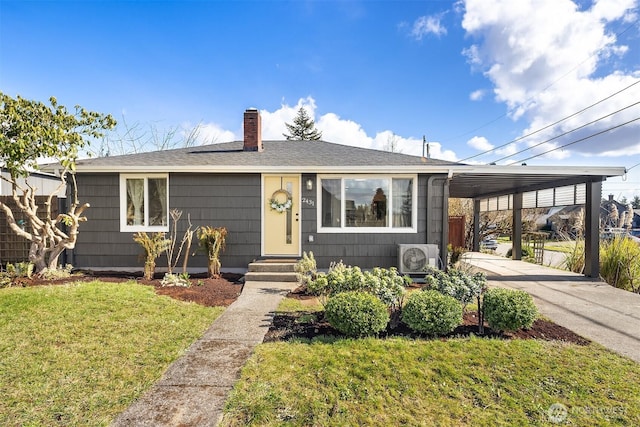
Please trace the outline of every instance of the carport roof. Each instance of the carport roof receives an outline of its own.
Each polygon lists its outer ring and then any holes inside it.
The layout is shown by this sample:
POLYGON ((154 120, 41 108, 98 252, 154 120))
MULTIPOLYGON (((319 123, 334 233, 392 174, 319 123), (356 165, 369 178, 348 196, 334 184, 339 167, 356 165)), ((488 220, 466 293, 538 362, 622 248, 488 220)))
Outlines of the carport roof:
POLYGON ((450 196, 457 198, 470 198, 479 199, 565 186, 589 182, 595 182, 602 181, 609 177, 625 175, 626 171, 624 167, 559 166, 535 166, 513 165, 509 166, 497 165, 458 165, 451 168, 453 172, 450 184, 450 196))

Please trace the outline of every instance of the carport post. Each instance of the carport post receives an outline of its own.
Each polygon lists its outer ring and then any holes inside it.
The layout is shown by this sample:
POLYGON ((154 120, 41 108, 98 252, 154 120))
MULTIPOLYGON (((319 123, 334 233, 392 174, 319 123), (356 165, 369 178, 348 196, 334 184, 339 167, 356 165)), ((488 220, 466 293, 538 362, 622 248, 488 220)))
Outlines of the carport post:
POLYGON ((522 192, 513 194, 512 217, 512 259, 517 260, 522 260, 522 216, 523 196, 522 192))
POLYGON ((595 182, 586 182, 585 237, 585 268, 584 272, 585 276, 595 278, 599 277, 599 237, 600 215, 601 187, 602 187, 601 181, 595 182))
POLYGON ((480 199, 474 199, 473 216, 473 246, 472 250, 475 252, 480 252, 480 199))

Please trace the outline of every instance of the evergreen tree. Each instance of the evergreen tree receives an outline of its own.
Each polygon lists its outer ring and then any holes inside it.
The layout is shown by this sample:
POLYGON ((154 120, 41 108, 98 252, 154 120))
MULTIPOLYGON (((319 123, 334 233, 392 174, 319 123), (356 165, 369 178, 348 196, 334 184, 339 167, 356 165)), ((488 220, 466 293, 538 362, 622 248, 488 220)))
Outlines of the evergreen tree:
POLYGON ((632 200, 631 203, 632 207, 635 209, 640 209, 640 196, 636 195, 635 195, 632 200))
POLYGON ((289 132, 289 134, 284 133, 283 136, 288 140, 300 140, 317 141, 322 138, 322 132, 315 129, 315 122, 307 115, 306 110, 302 107, 300 107, 297 115, 294 119, 292 124, 287 123, 285 124, 289 132))

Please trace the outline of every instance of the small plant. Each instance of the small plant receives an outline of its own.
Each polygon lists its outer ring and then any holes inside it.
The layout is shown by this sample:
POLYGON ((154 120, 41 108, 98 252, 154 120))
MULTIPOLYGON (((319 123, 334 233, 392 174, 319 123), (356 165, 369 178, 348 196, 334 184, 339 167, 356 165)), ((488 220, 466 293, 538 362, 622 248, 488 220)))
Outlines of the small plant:
MULTIPOLYGON (((526 261, 535 259, 535 255, 533 250, 531 247, 527 246, 523 246, 522 245, 521 250, 522 259, 526 261)), ((513 253, 513 249, 511 248, 507 251, 506 256, 507 258, 511 258, 513 253)))
POLYGON ((176 267, 182 253, 184 250, 184 256, 182 270, 183 274, 187 273, 187 265, 194 232, 194 231, 189 214, 187 218, 188 226, 184 233, 176 254, 175 250, 177 239, 177 232, 178 224, 183 212, 176 209, 170 210, 170 214, 172 221, 172 225, 170 233, 170 244, 166 250, 168 273, 172 274, 176 267))
POLYGON ((73 268, 72 264, 67 264, 63 267, 58 267, 53 269, 47 268, 41 271, 40 276, 45 279, 50 280, 62 279, 71 277, 71 272, 73 268))
POLYGON ((363 292, 351 291, 338 294, 330 297, 325 307, 325 315, 330 324, 339 331, 344 334, 351 337, 360 337, 374 335, 385 329, 389 321, 389 316, 386 305, 376 296, 363 292))
POLYGON ((189 275, 186 273, 176 274, 170 273, 166 273, 161 281, 161 286, 165 287, 166 286, 171 286, 190 287, 191 283, 189 279, 189 275))
POLYGON ((448 245, 449 259, 449 267, 452 268, 456 266, 464 253, 466 251, 464 247, 452 247, 452 245, 448 245))
POLYGON ((305 250, 302 257, 295 265, 294 270, 297 274, 300 285, 305 287, 316 278, 317 274, 317 264, 312 251, 308 253, 305 250))
POLYGON ((150 280, 154 278, 156 263, 156 259, 168 248, 171 243, 171 240, 165 238, 165 233, 159 232, 149 235, 145 232, 139 232, 134 234, 133 239, 136 242, 141 245, 144 251, 145 260, 144 269, 144 278, 150 280))
POLYGON ((426 290, 422 292, 415 292, 410 295, 402 311, 402 321, 413 330, 422 333, 433 336, 444 335, 451 332, 462 323, 463 315, 463 310, 461 305, 455 298, 441 293, 435 290, 426 290))
POLYGON ((640 294, 640 246, 631 240, 621 236, 618 236, 607 242, 602 243, 600 249, 600 276, 611 286, 640 294))
POLYGON ((527 329, 532 326, 538 314, 537 308, 534 303, 532 298, 526 291, 498 288, 493 288, 486 292, 483 299, 483 306, 484 316, 490 327, 496 330, 503 331, 515 331, 523 328, 527 329))
POLYGON ((202 248, 206 251, 208 259, 208 273, 211 278, 220 278, 220 273, 221 263, 219 258, 221 252, 225 249, 227 230, 223 227, 215 227, 205 226, 198 229, 198 237, 201 248, 202 248))
POLYGON ((33 274, 34 268, 34 264, 30 262, 19 262, 14 264, 10 263, 6 264, 6 271, 9 276, 13 278, 17 278, 22 277, 31 278, 33 274))
POLYGON ((584 272, 585 264, 585 247, 584 240, 580 239, 574 243, 572 251, 566 254, 564 262, 564 265, 567 270, 572 272, 581 274, 584 272))

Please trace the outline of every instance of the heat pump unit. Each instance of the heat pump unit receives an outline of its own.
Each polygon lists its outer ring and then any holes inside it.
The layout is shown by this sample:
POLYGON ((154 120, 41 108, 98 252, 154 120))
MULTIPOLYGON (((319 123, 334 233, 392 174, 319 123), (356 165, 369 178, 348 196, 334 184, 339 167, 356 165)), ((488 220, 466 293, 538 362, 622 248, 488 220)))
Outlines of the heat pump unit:
POLYGON ((401 274, 424 273, 427 267, 439 268, 438 264, 439 252, 438 245, 432 244, 400 244, 398 248, 398 263, 399 269, 401 274))

